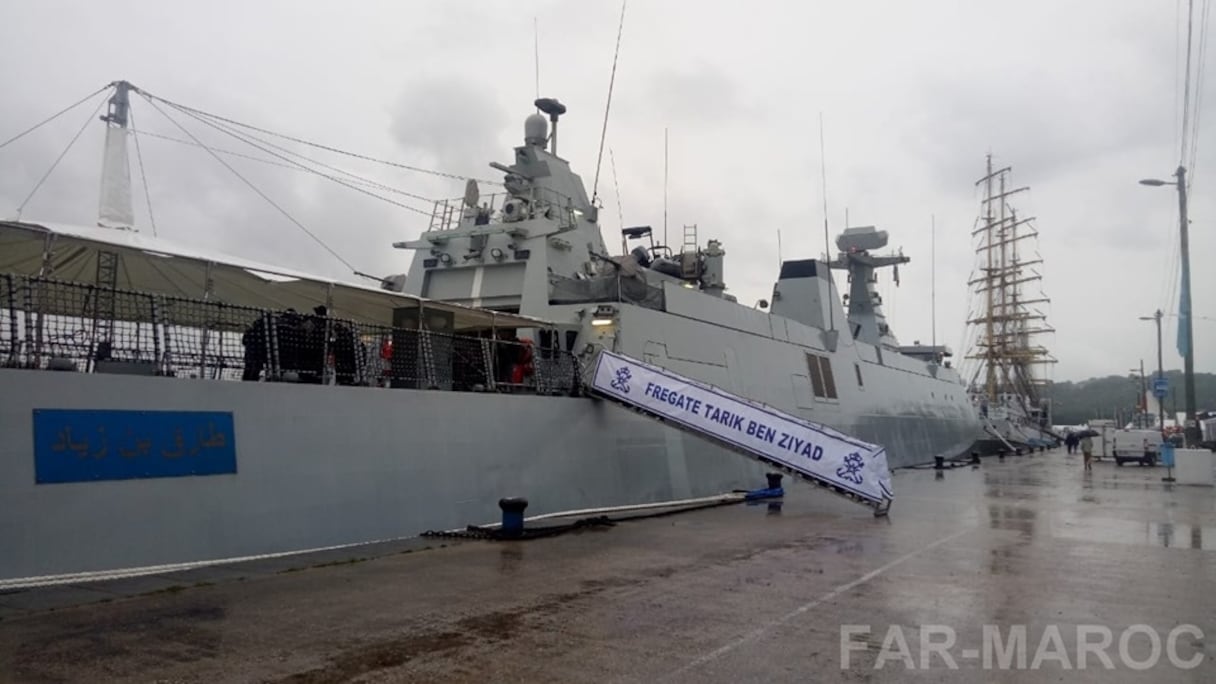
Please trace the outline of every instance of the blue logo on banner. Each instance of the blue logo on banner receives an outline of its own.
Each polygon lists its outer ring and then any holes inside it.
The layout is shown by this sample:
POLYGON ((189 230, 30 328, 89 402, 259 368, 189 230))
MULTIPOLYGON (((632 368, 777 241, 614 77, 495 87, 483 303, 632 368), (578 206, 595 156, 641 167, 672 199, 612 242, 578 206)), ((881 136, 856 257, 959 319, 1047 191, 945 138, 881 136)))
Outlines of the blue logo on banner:
POLYGON ((615 379, 611 381, 611 387, 627 394, 631 391, 628 382, 632 379, 632 374, 629 368, 625 367, 616 370, 615 375, 615 379))
POLYGON ((35 481, 39 484, 208 475, 236 473, 234 420, 232 412, 85 410, 34 409, 33 414, 35 481))
POLYGON ((836 474, 839 477, 858 485, 862 484, 863 478, 861 472, 864 468, 864 461, 859 452, 854 452, 845 457, 843 466, 837 469, 836 474))

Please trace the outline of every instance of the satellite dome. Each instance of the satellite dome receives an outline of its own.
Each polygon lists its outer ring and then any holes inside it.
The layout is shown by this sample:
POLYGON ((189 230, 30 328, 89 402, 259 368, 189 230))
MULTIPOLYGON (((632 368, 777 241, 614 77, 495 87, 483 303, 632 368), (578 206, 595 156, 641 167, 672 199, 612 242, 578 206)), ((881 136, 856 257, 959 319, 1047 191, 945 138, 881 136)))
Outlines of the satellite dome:
POLYGON ((533 113, 526 118, 525 125, 525 143, 531 145, 545 146, 548 136, 548 123, 545 117, 538 113, 533 113))

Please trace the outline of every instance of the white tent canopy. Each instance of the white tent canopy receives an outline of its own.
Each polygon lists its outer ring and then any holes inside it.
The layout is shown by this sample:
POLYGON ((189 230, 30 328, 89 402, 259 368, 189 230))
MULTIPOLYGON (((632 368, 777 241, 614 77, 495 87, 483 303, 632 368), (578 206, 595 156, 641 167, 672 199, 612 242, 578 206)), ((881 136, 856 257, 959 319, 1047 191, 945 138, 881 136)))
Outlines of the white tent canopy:
POLYGON ((187 246, 132 231, 96 227, 10 221, 0 221, 0 274, 47 277, 94 285, 100 252, 118 254, 117 288, 125 290, 211 300, 263 309, 309 311, 319 305, 326 305, 331 316, 367 323, 392 325, 394 309, 415 306, 426 311, 440 311, 454 315, 455 329, 496 326, 510 328, 552 327, 550 323, 534 318, 423 299, 374 287, 339 281, 187 246), (209 275, 211 284, 209 296, 205 289, 209 275))

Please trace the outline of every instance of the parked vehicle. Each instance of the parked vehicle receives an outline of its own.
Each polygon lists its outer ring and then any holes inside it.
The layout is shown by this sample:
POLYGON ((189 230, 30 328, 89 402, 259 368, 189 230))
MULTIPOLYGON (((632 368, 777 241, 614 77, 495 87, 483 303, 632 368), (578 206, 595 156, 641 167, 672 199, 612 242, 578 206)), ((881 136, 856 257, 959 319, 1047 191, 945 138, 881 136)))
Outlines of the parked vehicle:
POLYGON ((1160 444, 1162 439, 1160 432, 1154 430, 1122 429, 1114 432, 1112 449, 1112 453, 1117 465, 1121 466, 1127 462, 1137 462, 1145 466, 1155 466, 1158 460, 1160 444))

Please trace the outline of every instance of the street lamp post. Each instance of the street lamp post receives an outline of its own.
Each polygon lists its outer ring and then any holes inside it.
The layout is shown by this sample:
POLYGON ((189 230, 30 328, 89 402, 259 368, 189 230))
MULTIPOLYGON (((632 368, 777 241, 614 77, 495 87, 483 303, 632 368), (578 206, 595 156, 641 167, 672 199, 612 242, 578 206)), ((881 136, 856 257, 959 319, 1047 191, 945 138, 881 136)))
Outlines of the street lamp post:
MULTIPOLYGON (((1162 383, 1164 379, 1162 348, 1162 341, 1161 322, 1164 314, 1159 308, 1152 317, 1140 317, 1140 320, 1155 320, 1157 337, 1157 356, 1158 366, 1156 383, 1162 383)), ((1154 385, 1154 395, 1157 399, 1159 408, 1159 428, 1162 433, 1163 439, 1165 434, 1164 409, 1164 403, 1165 399, 1163 391, 1159 393, 1154 385)))
MULTIPOLYGON (((1189 230, 1186 189, 1186 168, 1180 164, 1175 173, 1175 184, 1179 199, 1180 225, 1181 281, 1180 321, 1184 344, 1184 395, 1186 419, 1185 436, 1187 446, 1196 446, 1200 440, 1199 428, 1196 416, 1196 400, 1194 380, 1194 353, 1190 289, 1189 230)), ((1144 179, 1139 183, 1149 186, 1163 186, 1172 184, 1167 181, 1155 179, 1144 179)))

